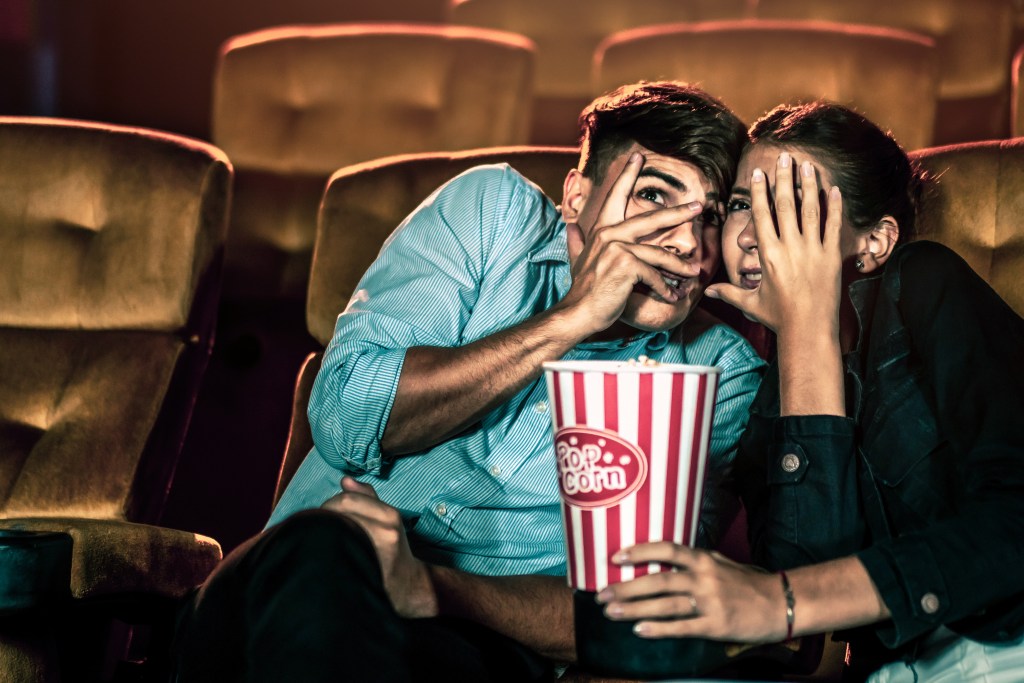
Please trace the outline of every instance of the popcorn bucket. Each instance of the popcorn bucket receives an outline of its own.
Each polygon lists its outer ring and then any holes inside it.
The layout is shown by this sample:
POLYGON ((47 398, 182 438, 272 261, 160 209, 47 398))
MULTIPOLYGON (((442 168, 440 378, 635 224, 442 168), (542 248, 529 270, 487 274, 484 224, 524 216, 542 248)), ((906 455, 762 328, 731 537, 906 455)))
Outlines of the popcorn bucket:
POLYGON ((592 596, 606 586, 670 568, 659 563, 636 566, 616 566, 609 560, 618 550, 638 543, 667 540, 691 546, 695 543, 719 374, 717 367, 639 362, 567 361, 544 363, 553 422, 556 461, 559 480, 567 554, 567 579, 576 594, 577 641, 581 666, 595 672, 616 675, 660 673, 643 670, 609 668, 588 658, 613 656, 621 663, 623 654, 606 642, 580 642, 581 634, 600 635, 597 631, 623 631, 640 649, 656 642, 632 636, 631 623, 606 620, 592 596), (581 623, 581 603, 588 614, 586 623, 581 623), (601 618, 607 628, 593 622, 601 618))

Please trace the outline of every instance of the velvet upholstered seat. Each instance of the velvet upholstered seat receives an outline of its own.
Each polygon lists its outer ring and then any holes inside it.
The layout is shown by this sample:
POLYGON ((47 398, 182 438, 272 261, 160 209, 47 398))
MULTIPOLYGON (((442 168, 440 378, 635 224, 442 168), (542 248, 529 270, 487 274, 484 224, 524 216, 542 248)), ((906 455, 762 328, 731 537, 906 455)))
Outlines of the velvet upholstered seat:
POLYGON ((670 78, 695 83, 724 101, 743 121, 750 123, 779 103, 826 99, 851 105, 886 128, 909 150, 927 146, 932 142, 939 73, 939 55, 931 38, 892 29, 814 21, 742 20, 669 25, 635 29, 612 34, 598 47, 595 55, 593 93, 603 92, 615 84, 642 79, 670 78))
POLYGON ((940 56, 940 74, 935 139, 938 144, 1003 137, 1008 129, 1006 118, 1010 76, 1009 69, 1013 48, 1015 3, 1004 0, 833 0, 757 0, 756 17, 764 19, 813 19, 896 28, 930 36, 935 40, 940 56))
POLYGON ((234 162, 238 177, 227 252, 226 297, 304 297, 320 196, 331 173, 339 168, 392 154, 462 149, 525 143, 532 95, 534 47, 528 39, 510 33, 465 27, 404 24, 339 24, 281 27, 235 37, 222 47, 215 76, 212 139, 234 162))
POLYGON ((1024 137, 930 148, 911 154, 933 178, 924 197, 918 221, 918 237, 944 243, 959 253, 1020 316, 1024 314, 1024 219, 1024 137))
POLYGON ((205 577, 221 555, 214 539, 157 526, 179 454, 198 383, 209 354, 232 172, 226 156, 211 145, 152 131, 53 119, 0 118, 0 578, 0 667, 5 681, 86 680, 94 674, 84 660, 68 661, 65 644, 80 655, 106 632, 108 611, 84 632, 70 635, 61 630, 102 605, 130 605, 127 596, 149 595, 154 601, 175 599, 205 577))

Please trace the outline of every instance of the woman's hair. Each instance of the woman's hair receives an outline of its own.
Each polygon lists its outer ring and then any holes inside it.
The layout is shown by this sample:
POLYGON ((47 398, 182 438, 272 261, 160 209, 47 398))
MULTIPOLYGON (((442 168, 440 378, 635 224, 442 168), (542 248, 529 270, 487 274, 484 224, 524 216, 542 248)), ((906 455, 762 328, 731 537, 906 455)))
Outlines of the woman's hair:
POLYGON ((827 169, 842 193, 845 218, 857 229, 867 229, 875 225, 887 214, 895 218, 900 228, 900 241, 904 241, 913 234, 917 207, 924 178, 923 173, 909 158, 892 136, 858 113, 841 105, 823 102, 799 105, 780 105, 749 127, 748 136, 751 143, 763 142, 778 145, 790 145, 815 156, 827 169))
POLYGON ((747 139, 743 123, 722 103, 698 88, 676 81, 641 82, 623 86, 595 100, 583 110, 579 118, 581 137, 581 173, 596 183, 602 182, 612 160, 635 143, 653 152, 693 164, 710 180, 721 197, 727 196, 731 189, 739 156, 747 139))

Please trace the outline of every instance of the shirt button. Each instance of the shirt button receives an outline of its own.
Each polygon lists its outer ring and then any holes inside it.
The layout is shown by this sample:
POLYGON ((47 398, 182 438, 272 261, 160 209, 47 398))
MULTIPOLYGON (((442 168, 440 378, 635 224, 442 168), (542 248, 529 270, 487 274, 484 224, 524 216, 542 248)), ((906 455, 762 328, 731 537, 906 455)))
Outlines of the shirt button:
POLYGON ((543 413, 547 412, 548 407, 546 401, 541 400, 535 404, 535 412, 539 413, 543 413))
POLYGON ((444 503, 440 503, 435 506, 435 511, 438 516, 445 516, 447 509, 446 505, 444 503))
POLYGON ((490 474, 495 477, 498 477, 501 473, 501 468, 497 465, 495 465, 490 468, 490 474))
POLYGON ((926 614, 934 614, 940 609, 940 600, 934 593, 928 592, 921 599, 921 605, 926 614))
POLYGON ((801 464, 799 456, 793 453, 789 453, 784 455, 781 461, 781 466, 782 470, 788 473, 796 472, 800 467, 801 464))

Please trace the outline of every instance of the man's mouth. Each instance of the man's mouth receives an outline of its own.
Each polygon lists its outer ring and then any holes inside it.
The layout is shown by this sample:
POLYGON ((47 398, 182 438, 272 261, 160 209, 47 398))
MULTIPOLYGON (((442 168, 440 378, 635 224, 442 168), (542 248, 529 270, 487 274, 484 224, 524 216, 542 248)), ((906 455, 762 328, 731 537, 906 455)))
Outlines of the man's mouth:
MULTIPOLYGON (((670 272, 662 269, 657 269, 664 283, 668 287, 681 299, 685 298, 691 289, 693 285, 698 279, 699 271, 692 276, 670 272)), ((653 298, 659 301, 664 301, 664 299, 648 286, 644 283, 639 283, 634 286, 634 292, 640 293, 653 298)))

